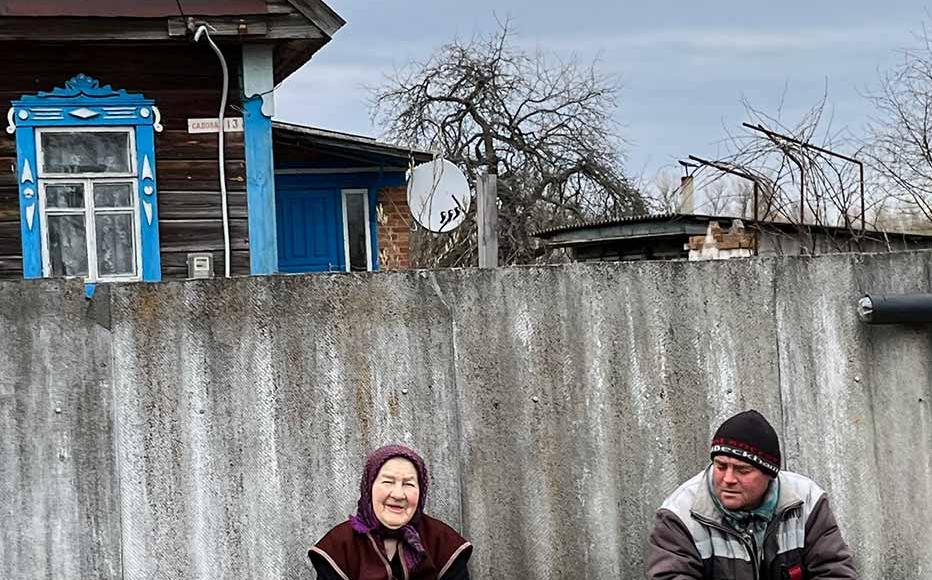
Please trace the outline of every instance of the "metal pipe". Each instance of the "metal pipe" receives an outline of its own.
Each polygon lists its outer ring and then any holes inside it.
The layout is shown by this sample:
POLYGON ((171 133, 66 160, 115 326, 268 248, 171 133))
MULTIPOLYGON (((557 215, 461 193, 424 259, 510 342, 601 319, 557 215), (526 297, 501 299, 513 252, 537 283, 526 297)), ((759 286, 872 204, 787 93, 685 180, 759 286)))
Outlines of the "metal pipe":
POLYGON ((229 74, 227 64, 223 53, 212 39, 205 25, 200 25, 197 30, 194 37, 196 43, 204 36, 220 61, 223 77, 223 86, 219 116, 218 138, 219 156, 219 177, 221 193, 222 217, 224 244, 225 278, 229 278, 231 274, 231 249, 227 192, 225 176, 225 153, 224 132, 225 116, 229 87, 229 74))
MULTIPOLYGON (((737 176, 750 181, 754 184, 753 192, 754 198, 753 204, 754 206, 754 214, 753 219, 756 223, 759 217, 758 212, 759 178, 749 173, 741 171, 719 162, 706 160, 693 155, 689 155, 689 159, 694 161, 701 165, 712 167, 726 173, 737 176)), ((687 163, 680 161, 681 165, 687 166, 687 163)))
POLYGON ((776 138, 793 143, 805 148, 817 151, 821 153, 839 158, 849 162, 857 164, 859 168, 859 182, 861 215, 861 231, 864 232, 866 227, 865 221, 865 187, 864 166, 863 162, 853 157, 802 141, 793 137, 776 132, 766 128, 759 124, 755 125, 745 122, 743 126, 752 130, 760 132, 774 139, 776 138))
MULTIPOLYGON (((758 207, 759 187, 759 181, 758 177, 746 172, 741 171, 727 165, 718 162, 706 160, 693 155, 689 155, 689 159, 701 165, 712 167, 726 173, 751 181, 753 184, 753 205, 754 241, 754 251, 757 256, 759 252, 759 232, 760 228, 759 223, 758 207)), ((683 161, 678 162, 685 167, 691 165, 683 161)))
POLYGON ((861 321, 868 324, 901 324, 932 323, 932 294, 867 294, 858 301, 857 309, 858 315, 861 321))
POLYGON ((802 161, 792 154, 785 148, 783 147, 784 155, 795 163, 799 169, 800 175, 800 218, 799 223, 801 233, 805 223, 805 170, 802 161))

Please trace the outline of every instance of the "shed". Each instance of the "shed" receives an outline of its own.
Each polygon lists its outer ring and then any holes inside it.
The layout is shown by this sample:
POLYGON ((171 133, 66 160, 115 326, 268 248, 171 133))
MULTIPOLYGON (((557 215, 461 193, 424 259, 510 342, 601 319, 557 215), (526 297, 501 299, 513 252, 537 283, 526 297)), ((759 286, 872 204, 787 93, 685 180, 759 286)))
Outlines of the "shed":
POLYGON ((744 221, 739 218, 685 213, 659 213, 583 223, 547 229, 534 233, 549 253, 560 252, 575 261, 607 261, 661 259, 687 259, 690 254, 690 239, 707 235, 713 222, 722 230, 727 230, 741 222, 748 239, 740 245, 759 255, 825 254, 829 253, 883 251, 932 248, 932 236, 927 234, 879 231, 870 229, 835 227, 810 224, 800 225, 776 221, 744 221))

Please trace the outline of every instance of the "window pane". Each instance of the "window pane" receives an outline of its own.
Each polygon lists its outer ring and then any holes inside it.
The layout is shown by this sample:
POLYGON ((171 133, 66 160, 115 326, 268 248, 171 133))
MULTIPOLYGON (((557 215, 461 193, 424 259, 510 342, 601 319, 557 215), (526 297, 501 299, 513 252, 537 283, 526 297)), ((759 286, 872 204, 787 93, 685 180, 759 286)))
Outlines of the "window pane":
POLYGON ((84 188, 83 184, 48 184, 45 189, 46 197, 46 208, 84 208, 84 188))
POLYGON ((366 229, 368 225, 368 220, 365 214, 364 194, 346 194, 347 231, 349 251, 349 263, 351 271, 368 271, 368 265, 366 243, 366 229))
POLYGON ((95 183, 93 187, 95 204, 95 208, 112 207, 132 207, 132 183, 95 183))
POLYGON ((97 213, 95 217, 98 266, 99 276, 130 275, 135 275, 133 213, 109 213, 103 214, 97 213))
POLYGON ((48 215, 49 256, 52 276, 71 276, 88 275, 88 270, 84 215, 48 215))
POLYGON ((130 173, 129 144, 129 134, 125 132, 77 132, 71 133, 45 132, 40 135, 43 158, 42 172, 50 173, 130 173))

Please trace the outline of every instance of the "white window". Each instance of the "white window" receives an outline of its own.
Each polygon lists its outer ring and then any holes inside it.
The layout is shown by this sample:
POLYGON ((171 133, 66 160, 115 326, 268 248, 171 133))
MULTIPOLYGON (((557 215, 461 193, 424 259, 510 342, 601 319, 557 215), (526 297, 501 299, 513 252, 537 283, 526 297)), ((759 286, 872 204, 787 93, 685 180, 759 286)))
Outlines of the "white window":
POLYGON ((42 253, 44 276, 80 276, 92 281, 129 280, 140 279, 140 246, 137 204, 134 131, 130 128, 95 127, 91 128, 37 129, 38 172, 44 241, 42 253))
POLYGON ((347 271, 372 271, 368 194, 368 189, 349 189, 342 191, 343 209, 345 263, 347 271))

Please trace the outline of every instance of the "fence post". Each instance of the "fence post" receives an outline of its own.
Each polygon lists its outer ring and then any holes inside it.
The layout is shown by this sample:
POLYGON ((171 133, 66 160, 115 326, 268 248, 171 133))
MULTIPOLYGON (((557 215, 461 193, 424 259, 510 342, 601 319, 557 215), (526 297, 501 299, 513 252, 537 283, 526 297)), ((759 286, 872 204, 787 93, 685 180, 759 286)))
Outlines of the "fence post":
POLYGON ((477 191, 477 214, 479 245, 479 268, 498 268, 498 238, 497 225, 498 221, 497 202, 497 174, 485 173, 479 176, 477 191))

